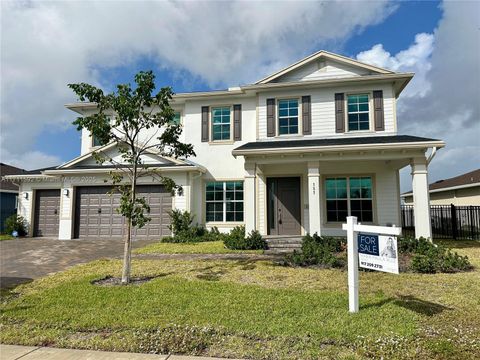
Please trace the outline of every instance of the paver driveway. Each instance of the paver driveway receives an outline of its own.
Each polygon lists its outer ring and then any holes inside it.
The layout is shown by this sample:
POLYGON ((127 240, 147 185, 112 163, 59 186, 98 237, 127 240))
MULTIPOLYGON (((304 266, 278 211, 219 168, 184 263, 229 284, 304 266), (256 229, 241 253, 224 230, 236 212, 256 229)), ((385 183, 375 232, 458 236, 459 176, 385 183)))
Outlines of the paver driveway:
MULTIPOLYGON (((40 238, 23 238, 20 239, 0 241, 0 286, 2 289, 12 287, 22 283, 28 282, 51 273, 60 271, 77 264, 83 263, 102 258, 117 258, 122 256, 123 252, 123 240, 64 240, 40 238)), ((152 240, 140 240, 133 243, 134 248, 142 247, 155 241, 152 240)))

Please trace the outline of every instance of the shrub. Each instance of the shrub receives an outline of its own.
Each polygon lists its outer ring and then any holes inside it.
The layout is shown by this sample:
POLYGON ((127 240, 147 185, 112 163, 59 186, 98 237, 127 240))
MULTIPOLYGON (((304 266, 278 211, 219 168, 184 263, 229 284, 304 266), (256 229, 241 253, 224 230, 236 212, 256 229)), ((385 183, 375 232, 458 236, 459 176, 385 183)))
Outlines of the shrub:
POLYGON ((173 234, 176 234, 185 231, 189 231, 194 219, 194 215, 187 211, 183 211, 175 209, 168 213, 170 217, 171 221, 169 228, 173 234))
POLYGON ((245 226, 236 226, 231 230, 229 234, 225 234, 223 240, 225 245, 228 249, 237 250, 259 250, 267 248, 267 244, 265 240, 258 231, 254 230, 249 233, 248 236, 245 236, 245 226))
POLYGON ((472 266, 466 256, 461 256, 454 252, 440 245, 434 245, 433 243, 422 237, 418 239, 411 237, 406 237, 402 238, 399 238, 398 246, 401 253, 413 254, 410 265, 410 270, 420 273, 453 272, 470 270, 472 266))
POLYGON ((304 266, 319 265, 327 267, 340 267, 344 265, 344 260, 337 256, 337 253, 341 252, 345 247, 345 239, 332 237, 321 237, 316 233, 312 235, 308 234, 303 237, 301 251, 294 251, 294 253, 286 255, 286 263, 299 266, 304 266))
POLYGON ((230 232, 224 239, 224 244, 228 249, 237 250, 245 250, 246 246, 245 239, 245 227, 243 226, 235 226, 230 232))
POLYGON ((265 240, 257 230, 252 230, 249 234, 245 239, 245 244, 246 250, 264 250, 268 248, 267 244, 265 240))
POLYGON ((19 236, 25 236, 27 233, 27 227, 26 220, 21 216, 19 216, 15 214, 14 214, 10 216, 5 220, 4 227, 6 234, 10 235, 14 232, 12 231, 17 231, 19 236))
POLYGON ((422 273, 435 273, 437 268, 437 266, 434 258, 424 255, 419 254, 415 254, 412 258, 411 260, 410 269, 415 272, 422 273))

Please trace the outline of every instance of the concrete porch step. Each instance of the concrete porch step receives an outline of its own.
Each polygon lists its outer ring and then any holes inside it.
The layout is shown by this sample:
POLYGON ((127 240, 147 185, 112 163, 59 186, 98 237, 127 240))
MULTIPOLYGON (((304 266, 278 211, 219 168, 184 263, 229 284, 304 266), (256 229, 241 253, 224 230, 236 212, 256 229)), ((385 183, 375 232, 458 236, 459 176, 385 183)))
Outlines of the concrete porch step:
POLYGON ((302 243, 302 236, 268 236, 266 239, 268 246, 268 250, 265 251, 266 254, 282 254, 291 253, 295 250, 300 250, 302 243))

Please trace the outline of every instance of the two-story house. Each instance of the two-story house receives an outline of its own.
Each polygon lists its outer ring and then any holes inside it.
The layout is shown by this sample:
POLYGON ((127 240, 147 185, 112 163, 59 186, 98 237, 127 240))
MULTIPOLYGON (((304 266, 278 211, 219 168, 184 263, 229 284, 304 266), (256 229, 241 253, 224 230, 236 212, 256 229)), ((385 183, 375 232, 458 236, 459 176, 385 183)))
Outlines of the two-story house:
MULTIPOLYGON (((263 235, 299 235, 316 232, 327 235, 343 235, 341 225, 349 214, 356 216, 360 222, 383 225, 400 224, 400 202, 399 169, 411 165, 417 236, 431 237, 428 189, 428 164, 436 150, 444 146, 444 141, 397 134, 396 104, 401 92, 413 77, 413 73, 397 73, 324 51, 320 51, 255 83, 219 91, 180 93, 174 96, 172 104, 183 127, 182 141, 193 144, 197 156, 186 160, 167 159, 153 152, 143 160, 183 186, 184 192, 173 197, 152 179, 143 179, 139 189, 151 206, 151 222, 144 228, 137 231, 137 237, 156 238, 168 234, 169 210, 173 208, 191 211, 199 223, 225 231, 244 223, 247 232, 257 228, 263 235)), ((123 219, 114 211, 119 197, 108 195, 109 187, 104 183, 112 166, 97 164, 92 156, 92 150, 103 151, 113 158, 118 156, 115 143, 99 148, 89 133, 83 130, 80 156, 60 166, 31 172, 22 176, 19 213, 29 221, 31 236, 49 236, 61 239, 84 238, 121 238, 124 233, 123 219)), ((73 103, 66 106, 82 116, 96 111, 96 103, 73 103)))

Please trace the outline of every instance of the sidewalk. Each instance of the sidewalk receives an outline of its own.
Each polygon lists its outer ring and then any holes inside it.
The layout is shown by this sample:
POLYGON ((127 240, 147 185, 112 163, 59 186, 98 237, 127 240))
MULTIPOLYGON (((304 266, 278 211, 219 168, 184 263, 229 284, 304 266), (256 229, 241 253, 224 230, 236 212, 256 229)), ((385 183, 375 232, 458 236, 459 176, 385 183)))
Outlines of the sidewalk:
POLYGON ((174 355, 160 355, 148 354, 126 353, 98 351, 85 350, 65 349, 42 347, 21 346, 13 345, 6 345, 0 344, 0 360, 41 360, 45 359, 54 360, 168 360, 222 360, 219 358, 203 357, 174 355))

